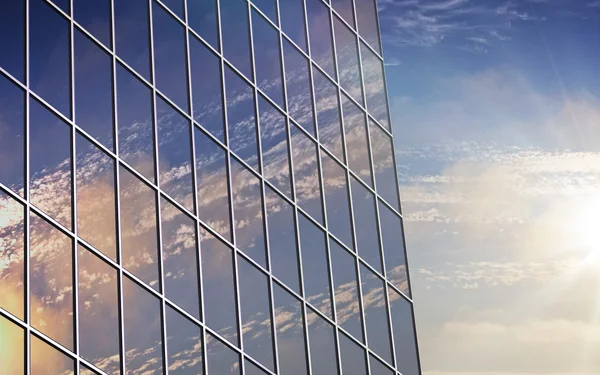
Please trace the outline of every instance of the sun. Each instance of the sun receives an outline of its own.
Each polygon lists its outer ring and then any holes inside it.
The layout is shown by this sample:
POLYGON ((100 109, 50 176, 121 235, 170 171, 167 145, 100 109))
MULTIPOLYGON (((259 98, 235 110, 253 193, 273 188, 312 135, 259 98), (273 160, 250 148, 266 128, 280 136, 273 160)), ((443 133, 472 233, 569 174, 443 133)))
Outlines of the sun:
POLYGON ((597 196, 585 202, 575 214, 575 219, 572 224, 573 234, 572 242, 587 253, 584 263, 594 263, 600 261, 600 196, 597 196))

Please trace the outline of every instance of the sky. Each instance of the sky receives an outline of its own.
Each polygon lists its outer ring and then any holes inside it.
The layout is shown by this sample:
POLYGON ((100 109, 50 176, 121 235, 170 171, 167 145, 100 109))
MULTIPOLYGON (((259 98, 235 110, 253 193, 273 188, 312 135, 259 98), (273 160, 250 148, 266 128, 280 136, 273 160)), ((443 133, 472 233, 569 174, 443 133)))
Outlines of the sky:
POLYGON ((600 252, 600 74, 600 2, 592 0, 571 1, 561 0, 471 1, 379 0, 379 10, 398 171, 422 369, 426 375, 466 375, 600 374, 600 252))

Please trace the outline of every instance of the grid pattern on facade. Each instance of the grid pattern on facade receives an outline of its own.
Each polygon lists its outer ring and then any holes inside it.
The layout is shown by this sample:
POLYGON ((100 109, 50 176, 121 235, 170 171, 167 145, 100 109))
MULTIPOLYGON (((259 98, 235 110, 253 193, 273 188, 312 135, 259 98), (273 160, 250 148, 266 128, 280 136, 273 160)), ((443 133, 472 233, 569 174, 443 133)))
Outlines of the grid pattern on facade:
POLYGON ((375 0, 222 0, 218 1, 166 0, 29 0, 3 7, 0 23, 0 89, 0 342, 10 348, 0 353, 2 372, 8 374, 202 374, 420 374, 414 323, 375 0))

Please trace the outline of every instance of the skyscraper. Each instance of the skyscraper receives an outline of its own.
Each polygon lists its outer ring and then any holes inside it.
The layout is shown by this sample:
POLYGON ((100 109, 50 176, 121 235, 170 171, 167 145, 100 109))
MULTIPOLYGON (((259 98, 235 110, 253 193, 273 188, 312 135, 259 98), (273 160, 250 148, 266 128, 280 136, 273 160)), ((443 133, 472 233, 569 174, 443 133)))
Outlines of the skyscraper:
POLYGON ((337 374, 419 374, 413 318, 375 0, 219 0, 26 0, 5 2, 0 13, 0 339, 0 373, 5 374, 337 374))

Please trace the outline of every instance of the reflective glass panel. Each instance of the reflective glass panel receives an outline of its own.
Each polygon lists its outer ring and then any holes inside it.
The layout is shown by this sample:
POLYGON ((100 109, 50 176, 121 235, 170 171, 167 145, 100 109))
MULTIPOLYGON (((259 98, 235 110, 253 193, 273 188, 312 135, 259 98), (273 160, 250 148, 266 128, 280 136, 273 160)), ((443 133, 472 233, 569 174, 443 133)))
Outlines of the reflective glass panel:
POLYGON ((338 372, 335 337, 335 330, 330 324, 310 309, 308 309, 307 317, 308 325, 308 332, 310 347, 311 368, 313 375, 333 375, 338 374, 338 372))
POLYGON ((29 145, 30 149, 30 202, 35 205, 67 228, 71 228, 71 207, 72 203, 71 192, 71 127, 61 120, 36 100, 30 99, 29 145))
POLYGON ((98 374, 94 371, 93 371, 86 366, 81 363, 80 364, 80 370, 79 374, 82 375, 96 375, 98 374))
POLYGON ((283 101, 282 73, 280 49, 279 44, 279 32, 269 24, 257 11, 252 10, 252 18, 254 53, 257 87, 282 108, 284 108, 283 101))
POLYGON ((416 340, 414 328, 414 318, 411 304, 396 292, 390 289, 389 293, 391 316, 393 329, 397 368, 402 374, 409 375, 420 375, 420 368, 416 345, 416 340))
POLYGON ((73 0, 73 6, 74 20, 88 31, 106 47, 111 48, 111 0, 105 0, 90 1, 82 0, 73 0))
POLYGON ((362 103, 363 99, 361 85, 361 79, 356 36, 353 32, 348 29, 335 15, 333 19, 335 35, 338 69, 340 84, 358 103, 362 103))
POLYGON ((184 0, 162 0, 162 3, 166 5, 176 16, 183 20, 184 20, 184 0))
POLYGON ((259 361, 266 367, 274 372, 273 336, 271 315, 270 311, 269 280, 266 275, 261 272, 253 265, 240 256, 238 256, 238 268, 240 303, 240 312, 241 316, 244 347, 245 351, 255 359, 259 361))
MULTIPOLYGON (((277 17, 276 0, 252 0, 252 3, 256 5, 261 11, 263 13, 274 23, 277 24, 277 17)), ((255 13, 251 16, 254 17, 256 13, 255 13)))
POLYGON ((199 300, 199 293, 198 262, 196 240, 196 222, 165 199, 161 197, 161 213, 162 247, 164 290, 165 296, 195 317, 200 319, 199 300))
POLYGON ((202 335, 202 329, 187 318, 167 305, 165 309, 166 317, 167 352, 169 367, 169 374, 180 375, 199 375, 203 374, 203 358, 202 335))
POLYGON ((307 374, 306 349, 304 330, 304 321, 302 311, 302 303, 288 292, 274 282, 273 287, 275 315, 275 319, 277 330, 277 337, 279 368, 282 375, 290 374, 295 375, 307 374))
POLYGON ((70 350, 73 350, 73 267, 72 263, 73 255, 73 243, 72 239, 32 212, 30 216, 30 247, 29 251, 30 263, 30 313, 32 326, 70 350))
POLYGON ((257 366, 252 362, 245 358, 244 361, 244 374, 247 375, 266 375, 267 373, 257 366))
POLYGON ((333 44, 333 40, 331 24, 330 9, 320 0, 306 0, 306 8, 310 38, 311 58, 328 74, 335 79, 336 76, 334 63, 333 44))
POLYGON ((241 375, 240 360, 240 355, 211 334, 207 333, 206 337, 207 353, 206 357, 207 363, 207 373, 210 375, 241 375))
POLYGON ((136 276, 156 290, 159 290, 158 245, 157 218, 156 213, 156 192, 123 167, 120 167, 120 212, 122 251, 122 265, 136 276))
POLYGON ((111 258, 116 261, 116 213, 114 160, 77 132, 76 139, 76 155, 77 221, 78 235, 85 241, 111 258))
POLYGON ((381 50, 379 40, 379 28, 377 18, 377 9, 376 0, 355 0, 356 13, 358 25, 358 29, 360 36, 366 40, 372 48, 374 48, 377 52, 381 53, 381 50))
POLYGON ((354 28, 354 21, 353 0, 330 0, 333 8, 349 25, 354 28))
POLYGON ((162 347, 161 304, 159 300, 127 277, 123 277, 123 294, 125 357, 127 371, 134 374, 143 372, 154 373, 162 373, 163 365, 162 347))
POLYGON ((339 337, 340 352, 342 372, 343 375, 360 375, 367 374, 366 357, 365 350, 345 335, 344 333, 340 332, 339 337))
POLYGON ((369 146, 367 136, 367 126, 365 120, 365 113, 344 95, 342 95, 343 116, 345 131, 346 148, 348 151, 348 164, 351 170, 359 176, 367 185, 372 186, 371 169, 369 158, 369 146))
POLYGON ((291 126, 291 136, 295 182, 296 198, 299 205, 315 219, 319 222, 323 224, 323 211, 321 185, 319 176, 317 148, 315 143, 295 126, 291 126))
POLYGON ((403 234, 403 226, 401 218, 399 217, 383 204, 379 203, 380 224, 386 267, 386 278, 401 291, 410 296, 407 273, 405 249, 403 234))
POLYGON ((304 282, 304 292, 306 300, 316 307, 328 317, 332 317, 330 286, 328 259, 325 234, 316 226, 308 220, 302 213, 299 218, 300 243, 301 247, 304 282))
POLYGON ((66 116, 71 118, 71 101, 70 84, 71 80, 70 63, 70 23, 43 0, 30 0, 29 5, 29 34, 30 88, 56 109, 66 116))
POLYGON ((360 268, 365 319, 366 328, 369 347, 371 349, 385 360, 391 363, 392 359, 390 335, 390 329, 388 321, 387 307, 384 289, 384 282, 370 270, 361 264, 360 268))
POLYGON ((373 166, 377 188, 377 192, 393 207, 399 211, 399 200, 397 186, 397 177, 395 169, 393 154, 394 152, 392 140, 387 134, 371 121, 369 125, 372 150, 373 166))
POLYGON ((0 74, 0 161, 0 182, 23 197, 25 166, 25 93, 16 85, 0 74))
POLYGON ((118 297, 118 271, 82 246, 78 245, 79 327, 79 338, 80 354, 86 359, 103 371, 112 374, 120 374, 120 350, 118 297))
MULTIPOLYGON (((201 260, 203 283, 205 322, 208 326, 235 345, 238 345, 238 330, 236 300, 236 293, 233 266, 233 256, 232 249, 204 229, 201 229, 201 260)), ((210 344, 208 350, 209 357, 208 360, 210 364, 210 344)))
POLYGON ((371 370, 371 375, 394 375, 395 373, 390 368, 385 365, 379 360, 372 355, 369 355, 370 366, 371 370))
POLYGON ((353 249, 353 242, 350 211, 348 189, 346 171, 333 159, 329 157, 326 153, 322 152, 321 155, 323 172, 324 190, 328 227, 329 231, 347 246, 353 249))
POLYGON ((24 221, 24 206, 13 199, 0 190, 0 234, 0 263, 2 266, 0 269, 0 286, 2 290, 0 294, 0 307, 11 313, 21 320, 25 319, 24 309, 25 297, 24 291, 25 265, 24 261, 25 251, 24 242, 25 238, 24 221))
POLYGON ((43 375, 50 374, 73 375, 75 372, 75 365, 74 360, 56 349, 34 335, 30 335, 30 348, 31 366, 30 371, 31 375, 43 375))
POLYGON ((25 79, 25 10, 25 1, 12 2, 10 6, 5 7, 0 14, 0 48, 4 51, 11 51, 11 53, 2 53, 0 56, 0 66, 17 79, 24 83, 25 79))
POLYGON ((49 1, 53 3, 57 6, 64 12, 68 15, 70 14, 70 0, 51 0, 49 1))
POLYGON ((352 198, 355 224, 356 238, 358 254, 374 268, 381 273, 382 261, 378 234, 375 201, 372 193, 356 180, 352 177, 352 198))
POLYGON ((189 26, 214 48, 219 49, 217 18, 217 0, 205 0, 201 1, 193 0, 187 0, 188 22, 189 26))
MULTIPOLYGON (((3 345, 0 354, 0 359, 4 371, 8 374, 25 374, 25 358, 24 353, 25 343, 24 330, 7 319, 0 315, 0 336, 10 344, 6 345, 3 345)), ((31 362, 38 363, 35 360, 31 362)))
POLYGON ((150 68, 150 44, 149 21, 149 4, 147 0, 114 0, 115 49, 117 54, 131 67, 148 80, 151 81, 150 68))
POLYGON ((222 28, 223 55, 230 62, 244 75, 251 80, 253 79, 252 68, 248 14, 248 2, 243 0, 219 0, 220 4, 221 24, 227 26, 222 28))
POLYGON ((362 65, 364 77, 365 89, 368 111, 378 122, 388 129, 390 129, 388 107, 384 81, 383 68, 383 63, 375 54, 361 43, 361 49, 362 65))
POLYGON ((315 90, 315 98, 319 136, 319 141, 332 153, 341 161, 345 161, 342 137, 342 131, 338 90, 336 86, 317 69, 313 69, 313 73, 315 90))
POLYGON ((299 124, 310 134, 314 135, 314 119, 312 97, 308 61, 293 45, 284 40, 283 46, 285 66, 288 111, 291 117, 299 124))
POLYGON ((294 43, 304 51, 307 52, 305 22, 303 0, 287 0, 285 1, 281 1, 279 5, 280 6, 281 26, 284 33, 291 38, 294 43))

